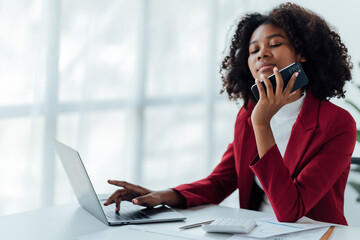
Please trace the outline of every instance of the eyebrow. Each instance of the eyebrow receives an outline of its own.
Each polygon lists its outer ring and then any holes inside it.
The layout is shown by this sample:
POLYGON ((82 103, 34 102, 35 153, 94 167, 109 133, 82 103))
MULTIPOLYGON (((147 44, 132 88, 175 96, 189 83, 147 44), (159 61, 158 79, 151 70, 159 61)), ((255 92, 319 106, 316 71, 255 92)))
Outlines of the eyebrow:
MULTIPOLYGON (((270 39, 276 37, 280 37, 284 39, 286 39, 283 35, 279 34, 274 34, 267 36, 266 39, 270 39)), ((256 41, 253 41, 249 43, 249 46, 253 44, 258 42, 258 40, 254 40, 256 41)))

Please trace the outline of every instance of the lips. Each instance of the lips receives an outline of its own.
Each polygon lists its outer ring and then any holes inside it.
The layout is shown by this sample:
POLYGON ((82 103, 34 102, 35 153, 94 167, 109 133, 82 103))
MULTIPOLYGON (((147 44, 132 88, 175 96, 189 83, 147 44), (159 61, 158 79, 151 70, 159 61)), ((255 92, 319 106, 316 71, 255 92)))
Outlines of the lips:
POLYGON ((261 63, 257 69, 257 71, 266 70, 270 69, 272 70, 276 65, 277 64, 265 63, 261 63))

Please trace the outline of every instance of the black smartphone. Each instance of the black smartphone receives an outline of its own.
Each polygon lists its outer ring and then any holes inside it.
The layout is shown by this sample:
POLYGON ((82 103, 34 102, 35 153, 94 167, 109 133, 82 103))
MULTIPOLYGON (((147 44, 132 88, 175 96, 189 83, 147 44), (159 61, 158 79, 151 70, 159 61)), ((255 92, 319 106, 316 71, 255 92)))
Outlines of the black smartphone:
MULTIPOLYGON (((291 91, 292 92, 307 85, 308 83, 308 79, 300 63, 296 62, 295 62, 284 68, 279 71, 281 75, 284 82, 284 90, 291 77, 295 72, 299 73, 296 79, 293 87, 291 91)), ((255 84, 253 85, 252 85, 251 89, 256 99, 259 100, 259 92, 256 84, 255 84)), ((276 83, 275 74, 271 74, 268 78, 272 84, 274 92, 275 92, 276 87, 276 83)), ((261 82, 264 88, 266 89, 265 83, 261 82)))

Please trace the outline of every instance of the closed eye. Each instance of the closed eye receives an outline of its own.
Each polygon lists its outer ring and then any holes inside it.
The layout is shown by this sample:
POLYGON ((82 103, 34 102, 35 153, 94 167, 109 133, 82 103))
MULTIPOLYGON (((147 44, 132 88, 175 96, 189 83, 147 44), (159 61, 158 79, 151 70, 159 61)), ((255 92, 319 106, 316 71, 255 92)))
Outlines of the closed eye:
POLYGON ((269 46, 273 48, 278 47, 282 45, 282 43, 279 43, 277 44, 273 44, 269 46))

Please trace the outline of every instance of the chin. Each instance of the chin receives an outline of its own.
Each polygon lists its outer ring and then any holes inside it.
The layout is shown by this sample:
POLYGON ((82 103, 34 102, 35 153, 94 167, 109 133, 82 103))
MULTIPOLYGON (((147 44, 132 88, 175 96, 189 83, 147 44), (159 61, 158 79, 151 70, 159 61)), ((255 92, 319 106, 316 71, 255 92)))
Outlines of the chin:
POLYGON ((266 77, 268 77, 273 74, 274 74, 273 71, 265 71, 267 72, 263 72, 259 74, 258 79, 260 79, 260 75, 262 74, 266 77))

